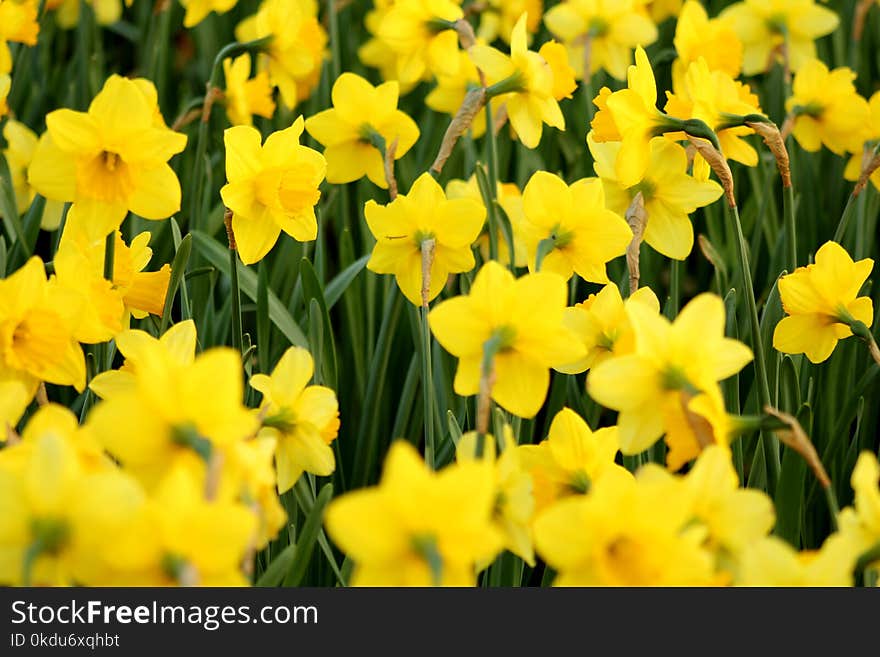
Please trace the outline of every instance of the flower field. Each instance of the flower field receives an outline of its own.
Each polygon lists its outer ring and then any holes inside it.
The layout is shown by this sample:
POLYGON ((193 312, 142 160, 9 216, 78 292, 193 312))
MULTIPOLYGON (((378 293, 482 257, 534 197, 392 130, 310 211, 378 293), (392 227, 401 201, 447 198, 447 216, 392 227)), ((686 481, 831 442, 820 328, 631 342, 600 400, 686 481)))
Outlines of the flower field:
POLYGON ((877 586, 880 575, 880 375, 875 261, 880 253, 880 8, 874 0, 677 0, 0 0, 0 586, 877 586))

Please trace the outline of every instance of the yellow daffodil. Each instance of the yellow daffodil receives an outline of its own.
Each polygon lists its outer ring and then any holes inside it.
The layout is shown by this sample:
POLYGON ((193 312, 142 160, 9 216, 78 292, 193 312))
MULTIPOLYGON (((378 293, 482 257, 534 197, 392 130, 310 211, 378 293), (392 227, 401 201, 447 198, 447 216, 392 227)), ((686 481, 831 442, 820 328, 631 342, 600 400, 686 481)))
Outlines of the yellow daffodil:
MULTIPOLYGON (((523 466, 523 460, 509 425, 505 425, 501 452, 497 453, 495 438, 490 434, 484 435, 484 447, 482 459, 492 465, 495 482, 495 502, 492 515, 494 524, 505 539, 504 547, 533 567, 535 560, 532 542, 531 522, 535 508, 532 478, 523 466)), ((478 433, 469 431, 459 439, 456 449, 456 458, 458 462, 469 462, 477 460, 478 433)))
POLYGON ((743 73, 750 76, 767 71, 776 60, 781 60, 784 51, 790 70, 797 71, 809 60, 816 57, 815 40, 834 31, 840 23, 837 14, 812 0, 746 0, 732 4, 721 12, 721 16, 730 22, 744 46, 743 73))
POLYGON ((858 94, 853 83, 857 75, 850 68, 842 67, 830 71, 824 63, 816 59, 811 59, 799 70, 794 79, 792 96, 786 100, 786 109, 794 118, 792 133, 802 147, 809 152, 818 151, 823 144, 833 152, 840 155, 846 151, 861 152, 861 147, 868 135, 871 112, 867 101, 858 94))
POLYGON ((160 358, 167 358, 170 362, 182 368, 192 364, 194 360, 197 338, 195 323, 191 320, 187 320, 171 326, 162 336, 157 339, 142 331, 129 331, 123 338, 123 345, 125 360, 122 366, 117 370, 109 370, 96 375, 89 383, 89 387, 100 399, 108 399, 121 392, 136 391, 137 381, 136 376, 138 358, 152 358, 153 349, 158 349, 165 353, 160 358), (130 349, 125 342, 125 338, 134 341, 130 349), (144 342, 143 346, 138 346, 138 342, 144 342))
MULTIPOLYGON (((510 223, 513 234, 514 250, 514 263, 516 267, 525 267, 527 263, 527 254, 525 245, 522 239, 522 227, 524 216, 522 195, 518 187, 513 183, 502 183, 498 182, 496 190, 496 200, 504 211, 510 223)), ((464 198, 470 198, 482 204, 484 203, 475 174, 466 181, 458 179, 450 180, 446 187, 446 194, 449 199, 464 198)), ((497 234, 498 254, 498 261, 502 263, 510 262, 509 246, 503 230, 499 226, 497 234)), ((489 260, 489 235, 487 226, 483 233, 479 236, 477 241, 484 261, 489 260)))
POLYGON ((586 71, 587 77, 603 69, 614 78, 624 79, 632 57, 632 50, 637 46, 646 46, 657 40, 657 28, 646 13, 640 0, 566 0, 549 9, 543 18, 548 30, 565 43, 578 78, 584 77, 584 64, 590 62, 590 71, 586 71), (585 47, 591 50, 585 54, 585 47))
POLYGON ((628 586, 646 585, 655 586, 708 585, 713 583, 713 562, 710 553, 702 547, 704 530, 697 526, 688 526, 689 512, 688 498, 682 482, 672 487, 651 477, 600 477, 586 496, 574 496, 559 502, 538 516, 534 525, 536 547, 539 555, 558 573, 553 585, 562 586, 619 585, 628 586))
POLYGON ((430 585, 467 586, 475 583, 475 564, 489 562, 503 547, 503 538, 492 522, 495 493, 495 478, 490 467, 483 463, 463 463, 450 466, 436 473, 429 470, 412 446, 401 440, 393 443, 386 457, 381 481, 378 486, 348 493, 332 501, 326 510, 325 525, 331 538, 355 563, 351 583, 356 586, 426 586, 430 585))
POLYGON ((385 207, 371 200, 365 205, 365 217, 371 232, 377 240, 367 265, 368 269, 377 273, 394 274, 401 291, 410 302, 418 306, 422 305, 423 267, 422 244, 433 239, 433 259, 431 263, 427 301, 435 299, 445 285, 450 274, 469 271, 476 265, 471 247, 480 233, 486 216, 485 207, 471 198, 448 199, 440 186, 429 173, 424 173, 414 183, 408 194, 398 196, 385 207))
POLYGON ((602 182, 595 178, 585 178, 568 185, 556 175, 539 170, 530 179, 523 191, 524 221, 521 228, 528 255, 528 266, 532 271, 538 266, 537 261, 541 258, 540 269, 558 274, 567 280, 573 273, 590 282, 607 283, 606 263, 624 254, 632 238, 632 230, 622 217, 606 208, 602 182))
POLYGON ((77 208, 76 215, 92 239, 99 239, 116 230, 129 211, 148 219, 165 219, 180 208, 181 190, 177 176, 167 162, 173 155, 182 151, 187 137, 155 123, 156 114, 155 89, 151 83, 133 81, 113 74, 84 113, 62 108, 46 116, 47 132, 41 137, 28 171, 29 185, 48 199, 73 202, 77 208))
POLYGON ((582 341, 586 349, 586 355, 577 361, 553 368, 563 373, 574 374, 588 370, 611 357, 632 353, 635 349, 635 337, 624 306, 633 303, 640 303, 645 305, 655 313, 660 313, 660 304, 654 292, 648 287, 640 288, 624 301, 616 284, 608 283, 597 294, 592 294, 584 301, 566 309, 563 321, 582 341))
POLYGON ((250 126, 235 126, 224 131, 227 184, 219 191, 224 203, 232 212, 232 226, 239 254, 243 263, 252 264, 262 259, 276 243, 282 230, 300 242, 315 240, 317 233, 317 223, 314 208, 320 197, 319 186, 326 172, 326 161, 320 153, 300 144, 304 123, 300 116, 290 128, 272 133, 261 146, 261 132, 250 126))
POLYGON ((0 423, 14 427, 36 392, 39 381, 63 385, 71 385, 80 391, 84 389, 86 373, 83 351, 73 336, 80 321, 80 306, 77 298, 57 286, 48 283, 42 261, 35 255, 21 268, 0 282, 0 393, 0 423))
MULTIPOLYGON (((84 0, 91 6, 98 24, 104 26, 118 22, 122 17, 123 0, 84 0)), ((64 29, 72 29, 79 23, 81 0, 61 0, 57 5, 56 14, 58 25, 64 29)), ((125 0, 126 6, 130 6, 133 0, 125 0)), ((48 1, 47 7, 53 3, 48 1)))
POLYGON ((523 13, 527 13, 526 29, 529 35, 534 35, 540 27, 544 4, 543 0, 488 0, 479 15, 480 20, 476 35, 480 39, 486 43, 491 43, 499 38, 509 43, 511 33, 516 22, 523 13))
POLYGON ((565 122, 554 93, 555 89, 554 71, 539 53, 528 50, 526 26, 527 15, 523 13, 512 30, 509 57, 489 46, 478 44, 469 48, 469 54, 474 64, 485 76, 487 84, 509 89, 498 96, 498 103, 504 103, 512 126, 521 142, 528 148, 536 148, 541 139, 543 122, 564 131, 565 122))
MULTIPOLYGON (((38 141, 37 135, 21 122, 9 119, 3 127, 3 135, 8 147, 2 151, 9 167, 18 211, 22 215, 30 206, 36 193, 27 181, 27 171, 35 153, 38 141)), ((50 231, 57 229, 61 222, 64 204, 56 201, 46 200, 41 220, 41 228, 50 231)))
POLYGON ((693 226, 688 216, 698 208, 709 205, 722 196, 723 190, 720 185, 711 180, 700 181, 687 174, 688 163, 685 149, 664 137, 656 137, 651 140, 649 165, 639 182, 627 188, 618 176, 625 153, 625 146, 618 142, 597 143, 590 133, 587 143, 594 158, 594 168, 602 183, 607 206, 616 213, 624 215, 636 194, 641 192, 647 217, 643 238, 646 243, 665 256, 683 261, 692 251, 694 237, 693 226))
POLYGON ((203 21, 212 11, 221 14, 228 12, 237 4, 238 0, 181 0, 181 4, 185 10, 183 21, 184 28, 191 28, 203 21))
POLYGON ((743 46, 729 19, 722 17, 710 19, 703 5, 698 0, 688 0, 684 4, 678 17, 673 43, 678 56, 673 65, 673 86, 678 88, 678 82, 690 64, 701 58, 705 59, 708 68, 713 71, 722 71, 732 78, 738 77, 742 68, 743 46))
POLYGON ((271 83, 279 89, 282 101, 287 108, 292 109, 301 101, 309 97, 319 81, 328 38, 326 32, 317 18, 317 3, 313 0, 263 0, 256 14, 242 21, 235 30, 236 39, 242 42, 271 37, 267 50, 258 57, 258 69, 267 70, 271 83))
POLYGON ((384 157, 375 143, 381 138, 384 149, 396 142, 395 159, 403 157, 419 138, 419 129, 413 120, 397 108, 399 88, 397 82, 391 81, 374 87, 364 79, 352 73, 343 73, 334 83, 331 95, 334 106, 311 117, 306 121, 306 128, 310 135, 325 147, 324 155, 327 160, 327 181, 334 184, 352 182, 366 176, 376 185, 387 189, 384 167, 384 157))
POLYGON ((203 484, 183 464, 176 464, 165 473, 150 499, 138 507, 118 533, 110 556, 111 566, 124 574, 123 581, 131 585, 167 586, 171 585, 240 586, 248 582, 241 568, 247 552, 253 547, 257 530, 257 515, 244 504, 222 499, 206 499, 203 484))
POLYGON ((396 58, 396 78, 404 86, 412 84, 422 79, 429 79, 432 74, 454 75, 459 61, 457 56, 458 44, 458 35, 453 26, 454 22, 463 16, 461 7, 451 0, 396 0, 385 14, 378 26, 377 36, 384 42, 396 58))
POLYGON ((274 463, 277 442, 274 437, 262 435, 252 440, 236 442, 224 451, 222 473, 218 498, 245 503, 256 513, 258 522, 257 533, 254 547, 258 550, 263 549, 271 539, 275 537, 287 521, 287 515, 280 502, 278 494, 276 469, 274 463))
MULTIPOLYGON (((113 333, 128 327, 129 315, 141 320, 150 314, 161 316, 164 310, 165 299, 171 272, 170 264, 163 264, 158 271, 150 272, 144 270, 152 258, 152 250, 148 245, 152 235, 145 231, 135 236, 130 244, 126 244, 120 232, 116 232, 112 281, 100 282, 103 278, 106 240, 90 241, 81 224, 74 220, 66 224, 55 259, 55 269, 60 283, 74 289, 82 288, 84 280, 89 280, 112 297, 117 298, 124 308, 125 316, 119 314, 113 324, 121 322, 122 326, 113 333)), ((89 340, 79 338, 83 343, 89 340)))
POLYGON ((217 348, 205 351, 188 364, 183 364, 177 354, 142 331, 130 330, 116 336, 117 348, 133 364, 133 380, 112 392, 105 400, 94 407, 88 417, 88 424, 105 448, 148 488, 153 488, 166 470, 179 457, 191 457, 195 452, 209 461, 215 449, 222 449, 256 434, 259 427, 257 418, 242 405, 243 393, 240 356, 233 349, 217 348), (123 424, 129 428, 125 433, 118 430, 123 424))
POLYGON ((643 3, 650 14, 653 21, 658 25, 665 21, 669 17, 677 17, 682 8, 683 0, 644 0, 643 3))
MULTIPOLYGON (((865 133, 866 142, 859 151, 854 152, 847 164, 844 173, 845 180, 857 181, 864 167, 870 159, 873 153, 872 143, 880 138, 880 91, 873 93, 868 102, 870 116, 867 129, 865 133)), ((880 169, 876 169, 869 178, 875 189, 880 189, 880 169)))
POLYGON ((544 43, 538 51, 539 56, 543 58, 549 67, 553 77, 552 96, 558 101, 571 97, 577 86, 575 78, 575 69, 569 64, 569 54, 566 46, 553 40, 544 43))
POLYGON ((641 181, 651 162, 651 139, 661 133, 668 120, 657 108, 656 84, 652 68, 645 52, 641 47, 637 47, 635 53, 635 64, 629 67, 627 73, 627 88, 613 93, 603 88, 594 101, 599 108, 591 124, 594 142, 621 141, 620 152, 615 163, 615 172, 618 182, 625 188, 631 187, 641 181))
MULTIPOLYGON (((725 158, 750 166, 758 165, 758 153, 742 138, 754 132, 746 126, 725 127, 731 117, 762 114, 758 99, 748 86, 735 80, 724 71, 711 69, 705 59, 701 57, 688 66, 675 89, 674 95, 667 92, 666 113, 681 119, 697 118, 705 122, 716 134, 725 158)), ((694 164, 695 173, 699 165, 694 164)))
MULTIPOLYGON (((442 112, 454 117, 461 106, 468 92, 480 84, 479 73, 467 53, 457 50, 455 55, 460 61, 453 74, 440 73, 436 74, 437 84, 425 97, 425 104, 430 108, 438 112, 442 112)), ((486 123, 485 112, 480 112, 474 116, 470 126, 471 135, 475 138, 479 138, 485 133, 486 123)))
MULTIPOLYGON (((0 75, 7 74, 12 71, 12 58, 8 42, 15 42, 30 46, 34 46, 37 42, 37 38, 39 31, 39 23, 37 19, 38 9, 38 3, 34 0, 0 0, 0 75)), ((0 92, 0 97, 4 96, 0 92)))
POLYGON ((779 280, 779 289, 783 307, 787 315, 776 326, 773 337, 774 348, 784 353, 804 353, 811 362, 818 363, 830 357, 838 341, 852 335, 850 324, 855 319, 870 327, 873 319, 872 299, 867 296, 858 297, 859 292, 873 268, 873 260, 868 258, 854 262, 847 252, 835 242, 827 242, 816 252, 815 263, 799 268, 779 280))
MULTIPOLYGON (((874 454, 868 451, 863 451, 858 458, 850 479, 855 495, 854 506, 843 509, 838 518, 842 534, 853 546, 857 557, 880 545, 880 486, 880 464, 874 454)), ((867 563, 866 567, 875 570, 880 566, 880 559, 867 563)))
POLYGON ((251 57, 247 52, 234 59, 227 59, 223 61, 224 76, 226 83, 224 94, 226 111, 230 121, 234 125, 252 125, 254 115, 272 119, 276 107, 272 95, 272 90, 267 71, 260 71, 251 79, 251 57))
MULTIPOLYGON (((366 66, 378 69, 383 80, 389 81, 397 79, 397 66, 398 58, 388 43, 378 36, 381 24, 396 0, 374 0, 371 7, 366 13, 364 20, 364 26, 369 36, 363 44, 357 50, 358 58, 366 66)), ((419 81, 404 85, 400 85, 400 94, 407 94, 419 81)))
POLYGON ((617 428, 612 426, 592 431, 585 421, 571 409, 564 408, 553 418, 547 438, 537 445, 521 445, 518 449, 523 468, 531 474, 533 480, 536 512, 539 513, 557 501, 573 495, 584 495, 590 491, 595 481, 605 476, 630 476, 629 472, 614 462, 618 451, 617 428))
POLYGON ((275 458, 279 492, 284 493, 294 485, 304 471, 320 476, 329 476, 335 470, 335 457, 330 445, 338 434, 339 424, 338 404, 334 390, 323 386, 308 385, 313 375, 314 363, 308 351, 299 347, 291 347, 283 355, 270 375, 256 374, 251 377, 250 385, 263 394, 263 399, 260 408, 263 428, 260 434, 276 438, 275 458))
POLYGON ((710 445, 704 449, 684 479, 685 485, 690 495, 693 517, 705 526, 708 532, 708 544, 717 554, 728 557, 736 557, 749 545, 767 535, 775 524, 775 511, 772 500, 762 491, 740 487, 739 479, 732 463, 730 451, 724 446, 710 445))
POLYGON ((487 348, 494 348, 492 398, 501 406, 515 415, 530 418, 536 414, 545 400, 549 383, 549 368, 575 361, 583 356, 584 349, 575 335, 562 325, 567 293, 565 282, 559 275, 548 272, 529 274, 518 279, 499 263, 491 260, 479 270, 468 295, 447 300, 437 305, 429 315, 430 326, 439 343, 459 360, 454 383, 454 391, 460 395, 473 395, 479 393, 482 361, 487 348))
POLYGON ((133 512, 142 502, 143 494, 136 482, 112 465, 101 471, 89 472, 80 465, 75 450, 64 436, 65 427, 49 422, 42 422, 42 430, 9 450, 26 452, 19 467, 9 467, 6 462, 0 464, 0 563, 0 582, 7 585, 36 585, 107 584, 112 567, 109 557, 116 545, 107 538, 117 536, 133 512))
POLYGON ((845 535, 832 534, 823 544, 820 550, 798 552, 782 539, 771 536, 755 542, 744 549, 740 559, 738 585, 751 587, 762 586, 785 587, 803 586, 812 587, 841 587, 853 585, 853 570, 857 556, 853 545, 845 535))
POLYGON ((630 304, 625 307, 635 334, 635 353, 610 358, 591 369, 587 381, 589 395, 602 405, 619 411, 618 422, 621 451, 625 454, 637 454, 653 444, 666 431, 673 427, 672 421, 686 410, 702 415, 694 404, 705 398, 699 394, 721 397, 716 383, 734 374, 752 360, 752 351, 740 342, 724 337, 725 315, 723 301, 715 295, 704 293, 691 300, 672 323, 643 304, 630 304))

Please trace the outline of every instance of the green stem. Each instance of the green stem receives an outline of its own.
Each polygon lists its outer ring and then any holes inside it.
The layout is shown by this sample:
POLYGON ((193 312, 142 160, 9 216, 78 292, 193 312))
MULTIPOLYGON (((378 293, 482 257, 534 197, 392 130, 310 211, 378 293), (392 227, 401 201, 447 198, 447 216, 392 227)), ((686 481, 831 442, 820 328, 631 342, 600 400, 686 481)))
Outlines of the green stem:
MULTIPOLYGON (((738 244, 739 265, 742 273, 749 315, 755 361, 755 367, 758 379, 758 394, 761 410, 766 406, 771 404, 771 398, 763 342, 761 338, 760 325, 755 297, 746 242, 743 233, 741 221, 737 206, 730 207, 733 217, 736 237, 738 244)), ((765 443, 765 458, 767 458, 767 471, 774 487, 778 480, 780 467, 778 442, 775 436, 770 435, 769 445, 765 443)))
POLYGON ((837 520, 840 510, 837 498, 832 484, 830 484, 824 488, 824 491, 831 518, 832 528, 835 533, 838 529, 838 520, 837 520))
POLYGON ((335 5, 337 0, 326 0, 326 4, 327 18, 329 26, 329 37, 330 41, 332 58, 331 63, 331 72, 335 81, 341 74, 341 60, 339 34, 338 16, 335 5))
POLYGON ((432 367, 432 342, 428 319, 429 307, 422 305, 420 309, 422 348, 422 379, 424 410, 425 447, 425 460, 429 467, 433 469, 435 456, 434 415, 434 393, 432 367))
POLYGON ((498 260, 497 225, 498 227, 496 200, 498 177, 498 166, 496 142, 495 137, 493 115, 491 107, 491 102, 487 96, 485 105, 486 127, 486 142, 489 186, 488 184, 487 214, 489 229, 489 254, 491 260, 498 260))
POLYGON ((854 209, 856 204, 855 202, 857 197, 852 192, 848 198, 846 205, 840 219, 836 230, 832 239, 836 243, 840 244, 844 236, 854 209))
POLYGON ((239 277, 238 272, 238 254, 236 249, 230 248, 229 250, 232 294, 232 346, 241 354, 243 340, 239 277))
POLYGON ((669 309, 669 320, 674 319, 679 313, 681 296, 680 283, 682 262, 673 258, 670 262, 670 276, 669 309))
POLYGON ((106 236, 105 245, 104 263, 103 274, 104 278, 112 283, 114 278, 115 251, 116 239, 116 231, 113 231, 106 236))
POLYGON ((793 187, 789 185, 784 189, 783 200, 787 237, 789 272, 794 272, 797 268, 797 245, 795 213, 793 187))

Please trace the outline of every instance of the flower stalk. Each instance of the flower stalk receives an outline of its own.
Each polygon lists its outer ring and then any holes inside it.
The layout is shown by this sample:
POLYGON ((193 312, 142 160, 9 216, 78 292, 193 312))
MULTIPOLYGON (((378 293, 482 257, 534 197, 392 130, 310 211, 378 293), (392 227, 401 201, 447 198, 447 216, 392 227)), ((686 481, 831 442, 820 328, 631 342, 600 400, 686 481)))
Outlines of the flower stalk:
POLYGON ((432 340, 428 321, 429 303, 429 293, 431 282, 431 270, 434 260, 436 243, 433 238, 423 239, 420 245, 422 270, 422 279, 420 317, 420 323, 422 342, 422 380, 424 411, 425 449, 425 460, 429 467, 433 468, 435 464, 434 407, 434 395, 432 365, 432 340))
POLYGON ((224 223, 226 230, 228 243, 232 294, 232 345, 240 355, 242 348, 243 336, 239 279, 238 274, 238 255, 236 242, 232 224, 232 211, 227 208, 224 214, 224 223))

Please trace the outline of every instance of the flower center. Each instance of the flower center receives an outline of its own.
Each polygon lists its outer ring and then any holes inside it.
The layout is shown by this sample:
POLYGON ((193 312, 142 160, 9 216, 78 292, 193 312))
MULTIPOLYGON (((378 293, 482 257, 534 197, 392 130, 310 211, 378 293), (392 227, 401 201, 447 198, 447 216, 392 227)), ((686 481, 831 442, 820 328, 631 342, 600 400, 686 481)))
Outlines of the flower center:
POLYGON ((631 199, 635 197, 637 193, 641 192, 644 200, 646 203, 652 199, 656 193, 656 185, 651 181, 647 179, 644 179, 628 189, 631 199))
POLYGON ((126 203, 135 187, 130 165, 125 162, 119 154, 105 150, 88 160, 81 162, 77 169, 77 190, 85 196, 104 202, 119 203, 126 203))
POLYGON ((54 312, 42 310, 32 310, 17 323, 7 322, 0 332, 2 348, 6 362, 14 369, 26 371, 38 376, 53 364, 64 353, 65 341, 64 331, 59 329, 60 319, 54 312))

